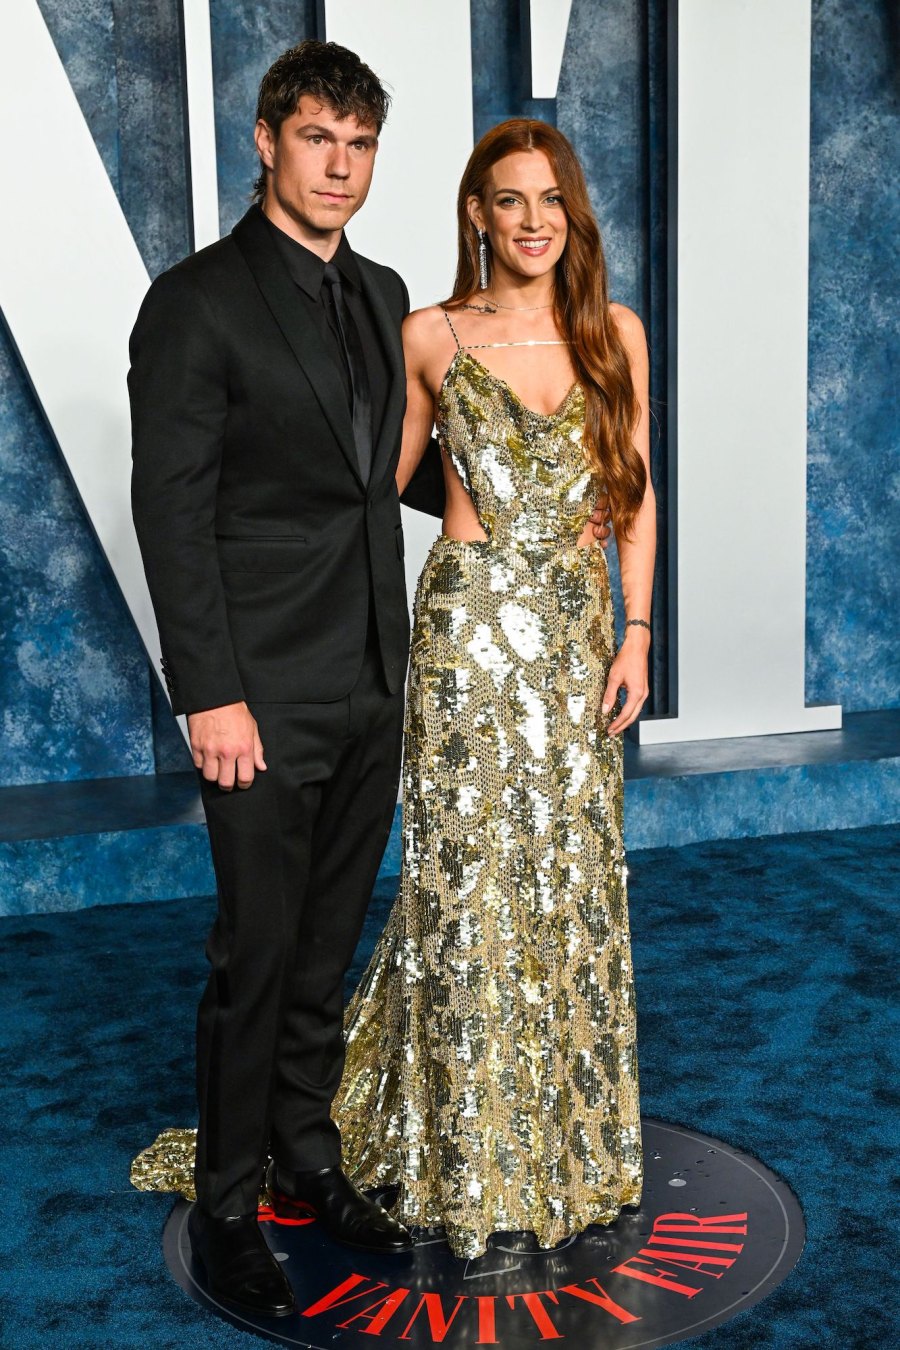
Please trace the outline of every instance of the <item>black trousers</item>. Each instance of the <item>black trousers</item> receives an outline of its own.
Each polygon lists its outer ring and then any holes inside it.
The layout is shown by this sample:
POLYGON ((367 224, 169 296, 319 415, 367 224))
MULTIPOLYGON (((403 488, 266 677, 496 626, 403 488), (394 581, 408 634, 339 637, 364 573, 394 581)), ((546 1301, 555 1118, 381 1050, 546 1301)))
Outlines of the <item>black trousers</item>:
POLYGON ((403 706, 403 693, 388 694, 378 653, 370 642, 357 684, 346 698, 325 704, 253 704, 268 767, 248 789, 227 793, 204 781, 202 790, 219 893, 218 913, 206 947, 211 971, 198 1013, 197 1048, 199 1119, 196 1179, 199 1204, 215 1217, 255 1212, 266 1153, 291 1170, 324 1168, 340 1163, 340 1138, 329 1112, 343 1071, 343 988, 393 819, 399 775, 403 706))

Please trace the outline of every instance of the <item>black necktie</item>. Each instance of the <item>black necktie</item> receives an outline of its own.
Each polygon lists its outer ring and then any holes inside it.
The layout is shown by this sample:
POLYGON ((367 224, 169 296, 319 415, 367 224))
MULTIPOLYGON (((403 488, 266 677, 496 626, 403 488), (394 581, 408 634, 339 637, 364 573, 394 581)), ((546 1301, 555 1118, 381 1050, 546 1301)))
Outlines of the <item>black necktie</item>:
POLYGON ((331 293, 340 339, 349 373, 352 393, 352 418, 360 475, 364 483, 368 482, 372 459, 372 402, 367 370, 359 331, 345 300, 338 267, 330 262, 325 265, 324 279, 331 293))

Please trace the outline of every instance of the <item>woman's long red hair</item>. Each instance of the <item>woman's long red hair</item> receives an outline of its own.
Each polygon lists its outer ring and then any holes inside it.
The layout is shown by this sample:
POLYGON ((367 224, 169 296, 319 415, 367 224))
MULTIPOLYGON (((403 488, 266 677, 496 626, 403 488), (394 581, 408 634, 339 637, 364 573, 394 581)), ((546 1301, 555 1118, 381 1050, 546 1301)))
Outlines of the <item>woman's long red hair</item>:
POLYGON ((555 315, 560 334, 570 342, 574 371, 586 394, 585 444, 591 463, 606 486, 617 530, 628 535, 643 500, 647 476, 644 462, 633 443, 640 412, 631 377, 629 360, 609 308, 606 265, 598 226, 592 210, 582 169, 569 140, 552 125, 533 119, 510 119, 489 130, 474 147, 463 175, 458 194, 458 262, 453 294, 445 304, 454 309, 472 300, 480 291, 477 235, 468 214, 468 200, 474 196, 484 203, 491 167, 512 152, 543 151, 551 164, 556 186, 561 192, 569 225, 565 250, 555 270, 555 315))

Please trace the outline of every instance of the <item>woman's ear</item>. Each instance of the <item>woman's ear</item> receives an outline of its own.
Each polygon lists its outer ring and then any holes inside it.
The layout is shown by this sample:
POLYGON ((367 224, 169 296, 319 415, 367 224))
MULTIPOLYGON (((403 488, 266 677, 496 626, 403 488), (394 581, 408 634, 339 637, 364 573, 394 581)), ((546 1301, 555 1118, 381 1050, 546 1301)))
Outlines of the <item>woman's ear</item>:
POLYGON ((467 212, 470 220, 476 229, 486 229, 482 208, 479 198, 475 196, 470 196, 467 201, 467 212))

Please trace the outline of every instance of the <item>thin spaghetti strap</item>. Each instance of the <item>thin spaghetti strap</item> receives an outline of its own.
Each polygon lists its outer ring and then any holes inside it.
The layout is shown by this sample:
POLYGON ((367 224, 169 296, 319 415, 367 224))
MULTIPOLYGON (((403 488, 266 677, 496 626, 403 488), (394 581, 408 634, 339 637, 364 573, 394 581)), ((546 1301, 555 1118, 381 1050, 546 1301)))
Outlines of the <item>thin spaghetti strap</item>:
POLYGON ((445 308, 441 307, 445 318, 456 343, 457 349, 458 351, 462 349, 458 336, 450 318, 448 311, 445 308))

